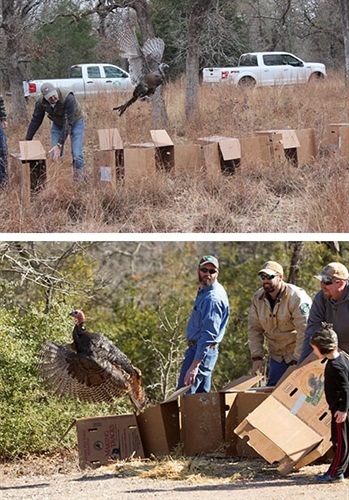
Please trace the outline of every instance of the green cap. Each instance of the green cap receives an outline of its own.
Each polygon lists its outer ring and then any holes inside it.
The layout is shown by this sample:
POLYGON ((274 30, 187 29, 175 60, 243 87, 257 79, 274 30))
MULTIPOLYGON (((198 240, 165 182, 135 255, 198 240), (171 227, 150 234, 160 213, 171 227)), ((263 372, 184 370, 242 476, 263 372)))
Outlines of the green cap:
POLYGON ((205 264, 211 263, 212 264, 217 268, 215 269, 219 269, 219 263, 217 258, 211 255, 206 255, 202 257, 199 263, 199 267, 205 264))

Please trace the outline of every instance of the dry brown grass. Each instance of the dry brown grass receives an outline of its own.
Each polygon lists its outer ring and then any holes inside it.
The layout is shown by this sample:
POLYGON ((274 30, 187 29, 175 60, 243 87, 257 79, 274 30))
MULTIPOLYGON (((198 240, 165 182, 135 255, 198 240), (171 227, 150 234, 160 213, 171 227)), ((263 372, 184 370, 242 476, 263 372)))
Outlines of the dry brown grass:
MULTIPOLYGON (((279 476, 275 466, 271 466, 261 459, 226 458, 217 456, 202 456, 194 457, 172 456, 166 456, 161 458, 143 459, 133 459, 122 461, 117 461, 97 469, 86 469, 84 473, 90 476, 111 475, 118 477, 138 477, 144 479, 153 479, 158 480, 163 479, 176 481, 187 480, 193 483, 213 482, 226 483, 261 477, 270 478, 279 476)), ((0 477, 11 479, 23 477, 48 476, 58 474, 68 474, 81 472, 78 463, 78 455, 77 450, 67 450, 63 449, 54 453, 49 453, 38 455, 30 455, 5 463, 0 464, 0 477)))
MULTIPOLYGON (((185 80, 166 86, 165 96, 170 122, 168 131, 175 144, 195 142, 198 137, 216 135, 242 138, 253 135, 256 130, 314 128, 319 153, 315 164, 297 169, 286 162, 278 165, 255 164, 241 166, 234 176, 215 178, 159 172, 155 181, 147 180, 132 186, 118 186, 117 191, 112 193, 97 187, 93 181, 93 152, 98 146, 97 128, 118 128, 126 146, 135 142, 149 142, 151 125, 150 105, 136 102, 121 119, 112 109, 115 104, 124 100, 124 95, 103 95, 83 102, 87 123, 85 146, 85 159, 89 177, 87 183, 69 188, 63 185, 54 190, 45 190, 34 196, 30 208, 23 208, 16 190, 0 193, 0 209, 2 214, 0 228, 2 233, 198 233, 244 233, 269 232, 282 233, 349 232, 347 219, 349 182, 347 161, 335 154, 326 155, 326 126, 331 123, 348 122, 348 100, 343 78, 332 73, 324 83, 292 87, 242 89, 227 85, 202 86, 200 96, 200 113, 190 123, 186 122, 184 114, 185 80)), ((11 153, 18 152, 18 141, 24 139, 27 123, 15 131, 10 125, 7 133, 11 153)), ((49 124, 47 118, 36 137, 49 149, 49 124)), ((32 113, 33 102, 28 107, 28 117, 32 113)), ((7 105, 11 117, 11 104, 8 100, 7 105)))

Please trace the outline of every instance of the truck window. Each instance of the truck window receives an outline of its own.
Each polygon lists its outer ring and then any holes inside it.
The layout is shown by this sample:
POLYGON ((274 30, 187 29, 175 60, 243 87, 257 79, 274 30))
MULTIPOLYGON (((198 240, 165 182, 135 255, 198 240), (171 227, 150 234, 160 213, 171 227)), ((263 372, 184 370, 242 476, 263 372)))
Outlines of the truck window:
POLYGON ((241 56, 239 62, 239 66, 257 66, 257 56, 255 55, 246 54, 241 56))
POLYGON ((303 66, 303 62, 298 59, 290 54, 286 54, 282 55, 283 64, 290 65, 295 67, 299 67, 303 66))
POLYGON ((263 56, 263 60, 265 65, 268 66, 283 65, 283 62, 280 54, 269 54, 263 56))
POLYGON ((70 69, 70 78, 82 78, 82 68, 79 66, 72 66, 70 69))
POLYGON ((88 78, 101 78, 100 68, 97 66, 90 66, 88 67, 87 68, 87 72, 88 78))
POLYGON ((128 76, 122 70, 116 67, 110 66, 104 66, 105 74, 106 77, 109 78, 122 78, 128 76))

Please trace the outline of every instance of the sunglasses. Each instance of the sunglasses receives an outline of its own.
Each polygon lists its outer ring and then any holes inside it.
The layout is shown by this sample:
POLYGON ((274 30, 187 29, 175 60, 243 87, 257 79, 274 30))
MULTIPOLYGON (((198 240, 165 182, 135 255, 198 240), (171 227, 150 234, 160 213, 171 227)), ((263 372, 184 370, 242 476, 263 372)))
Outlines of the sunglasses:
POLYGON ((203 273, 208 273, 212 275, 216 273, 218 271, 215 269, 211 269, 204 267, 200 267, 199 270, 203 273))
POLYGON ((276 275, 262 274, 260 274, 260 277, 262 281, 267 280, 273 280, 271 279, 275 278, 276 275))
POLYGON ((336 280, 329 277, 322 277, 321 279, 321 283, 325 284, 326 285, 332 285, 334 283, 339 283, 340 280, 336 280))

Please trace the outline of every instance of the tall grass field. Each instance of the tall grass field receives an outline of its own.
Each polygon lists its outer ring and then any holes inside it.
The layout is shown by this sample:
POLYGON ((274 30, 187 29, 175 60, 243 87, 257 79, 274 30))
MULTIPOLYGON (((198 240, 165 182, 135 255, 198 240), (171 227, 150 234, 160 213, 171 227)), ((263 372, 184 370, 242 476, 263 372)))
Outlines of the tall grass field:
MULTIPOLYGON (((99 148, 98 129, 118 128, 125 148, 132 144, 151 141, 151 104, 137 101, 121 118, 112 108, 127 98, 125 94, 102 94, 82 101, 86 122, 84 152, 87 174, 86 182, 67 185, 63 177, 54 190, 42 189, 32 197, 30 205, 23 205, 19 191, 14 185, 0 193, 0 232, 5 233, 256 233, 316 233, 349 232, 349 183, 348 160, 340 152, 329 149, 327 134, 329 123, 349 123, 348 106, 348 90, 345 86, 343 75, 330 73, 325 81, 301 85, 245 89, 226 84, 201 84, 199 110, 191 120, 186 120, 184 109, 185 80, 165 85, 164 94, 169 120, 168 133, 174 144, 194 144, 199 137, 218 136, 241 138, 253 136, 257 130, 314 128, 317 152, 315 161, 300 168, 286 161, 242 163, 233 175, 208 176, 204 169, 193 175, 188 165, 188 172, 162 171, 153 179, 148 178, 146 169, 138 182, 125 184, 121 180, 113 190, 105 189, 94 180, 94 152, 99 148)), ((17 128, 11 127, 11 97, 6 97, 9 124, 7 135, 11 156, 19 153, 19 141, 23 140, 34 105, 33 100, 27 103, 28 121, 17 128)), ((48 152, 50 148, 50 121, 46 119, 36 135, 48 152)), ((70 144, 68 139, 65 150, 65 158, 70 159, 70 144)))

